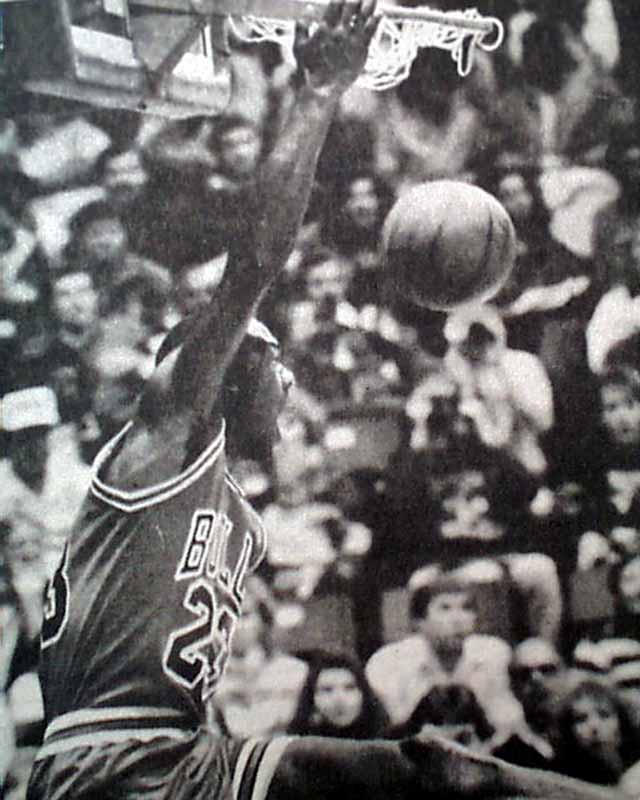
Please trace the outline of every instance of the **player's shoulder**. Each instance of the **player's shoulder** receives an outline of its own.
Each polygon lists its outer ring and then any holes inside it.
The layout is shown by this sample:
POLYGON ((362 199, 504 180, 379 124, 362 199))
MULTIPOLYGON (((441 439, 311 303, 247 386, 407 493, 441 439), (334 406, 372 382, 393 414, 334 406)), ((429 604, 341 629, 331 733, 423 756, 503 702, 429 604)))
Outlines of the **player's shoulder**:
POLYGON ((151 429, 134 421, 129 423, 109 442, 102 449, 94 461, 91 495, 125 512, 133 512, 157 504, 177 495, 210 472, 214 464, 223 462, 225 443, 225 425, 222 419, 216 420, 216 427, 208 429, 200 451, 189 458, 190 426, 186 420, 177 417, 159 428, 151 429))

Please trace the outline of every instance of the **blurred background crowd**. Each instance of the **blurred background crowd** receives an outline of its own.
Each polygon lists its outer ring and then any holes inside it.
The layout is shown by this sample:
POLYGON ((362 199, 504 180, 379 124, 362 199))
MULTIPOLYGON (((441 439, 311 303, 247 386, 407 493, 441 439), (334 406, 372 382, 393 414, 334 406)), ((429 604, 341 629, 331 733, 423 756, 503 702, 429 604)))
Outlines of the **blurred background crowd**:
MULTIPOLYGON (((236 463, 233 472, 263 516, 270 541, 265 565, 250 586, 227 674, 215 699, 220 727, 241 736, 283 731, 351 736, 403 736, 430 726, 486 753, 624 788, 640 798, 640 597, 640 36, 631 0, 478 0, 477 7, 504 20, 507 38, 497 54, 477 53, 472 74, 462 80, 446 52, 422 50, 407 81, 381 94, 354 88, 345 98, 319 163, 316 185, 294 254, 262 309, 298 379, 272 464, 236 463), (517 264, 509 282, 491 304, 446 314, 414 308, 391 293, 383 275, 379 244, 382 222, 400 190, 434 177, 470 181, 494 193, 511 213, 518 236, 517 264)), ((45 586, 84 495, 93 457, 128 418, 165 332, 209 297, 221 278, 236 218, 245 212, 244 196, 289 100, 290 68, 275 45, 238 45, 233 59, 241 82, 224 117, 170 121, 111 112, 43 113, 0 121, 0 785, 0 796, 19 797, 43 726, 37 679, 38 636, 45 586)), ((94 2, 75 0, 77 21, 90 19, 94 2)))

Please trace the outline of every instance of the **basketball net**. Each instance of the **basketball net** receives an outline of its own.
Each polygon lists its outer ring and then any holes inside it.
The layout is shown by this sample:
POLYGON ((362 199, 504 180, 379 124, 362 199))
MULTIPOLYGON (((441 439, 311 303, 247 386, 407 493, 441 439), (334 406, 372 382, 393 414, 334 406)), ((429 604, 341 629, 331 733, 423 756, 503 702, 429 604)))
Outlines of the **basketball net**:
MULTIPOLYGON (((480 15, 477 9, 447 12, 437 11, 425 6, 413 8, 382 4, 382 18, 370 47, 364 71, 358 80, 357 85, 368 89, 380 91, 396 86, 408 77, 413 62, 420 48, 431 47, 449 51, 461 77, 467 76, 472 68, 475 48, 493 52, 503 41, 504 29, 500 19, 480 15)), ((293 49, 295 30, 295 20, 246 15, 241 17, 231 17, 231 25, 236 35, 242 40, 252 42, 271 41, 279 44, 294 64, 293 49)))

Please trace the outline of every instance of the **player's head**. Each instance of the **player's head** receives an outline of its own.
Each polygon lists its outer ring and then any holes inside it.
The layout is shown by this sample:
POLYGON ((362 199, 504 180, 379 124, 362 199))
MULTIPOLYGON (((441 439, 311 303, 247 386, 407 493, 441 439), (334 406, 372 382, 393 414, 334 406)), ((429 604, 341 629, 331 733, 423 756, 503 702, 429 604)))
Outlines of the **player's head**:
POLYGON ((222 412, 227 424, 227 436, 232 456, 248 457, 269 462, 272 448, 279 438, 278 418, 284 407, 289 391, 294 381, 293 373, 281 362, 279 342, 264 324, 252 319, 247 334, 226 376, 222 405, 222 412))

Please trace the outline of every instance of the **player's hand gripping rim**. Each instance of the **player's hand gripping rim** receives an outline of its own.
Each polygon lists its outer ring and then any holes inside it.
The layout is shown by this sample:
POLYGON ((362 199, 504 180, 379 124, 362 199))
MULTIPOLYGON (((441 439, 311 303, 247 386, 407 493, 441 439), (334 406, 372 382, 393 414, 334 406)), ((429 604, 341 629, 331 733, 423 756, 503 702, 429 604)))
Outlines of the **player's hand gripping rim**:
POLYGON ((380 20, 376 12, 377 0, 355 0, 351 2, 336 0, 329 4, 322 20, 311 34, 308 25, 297 23, 295 36, 294 51, 299 70, 305 76, 305 82, 313 89, 344 90, 356 80, 364 68, 367 59, 369 47, 380 20))

